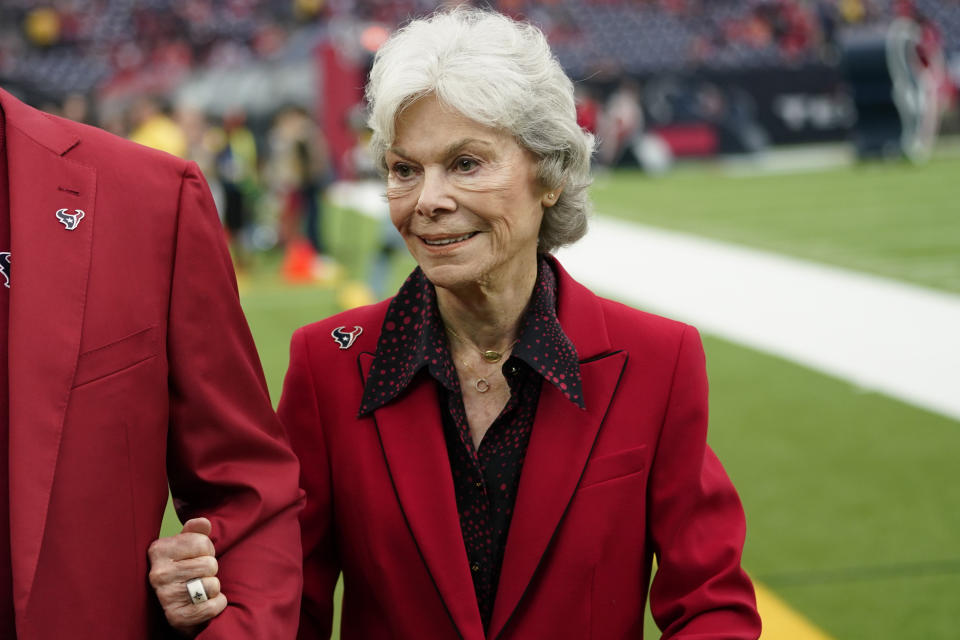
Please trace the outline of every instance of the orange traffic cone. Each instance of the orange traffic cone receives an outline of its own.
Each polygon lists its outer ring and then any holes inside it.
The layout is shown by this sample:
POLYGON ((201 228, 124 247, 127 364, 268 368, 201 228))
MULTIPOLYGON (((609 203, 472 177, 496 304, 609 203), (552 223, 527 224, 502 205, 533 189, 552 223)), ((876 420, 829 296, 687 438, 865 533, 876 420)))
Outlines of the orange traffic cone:
POLYGON ((315 253, 311 245, 306 240, 293 240, 287 246, 282 266, 282 273, 287 282, 303 283, 313 281, 313 269, 315 253))

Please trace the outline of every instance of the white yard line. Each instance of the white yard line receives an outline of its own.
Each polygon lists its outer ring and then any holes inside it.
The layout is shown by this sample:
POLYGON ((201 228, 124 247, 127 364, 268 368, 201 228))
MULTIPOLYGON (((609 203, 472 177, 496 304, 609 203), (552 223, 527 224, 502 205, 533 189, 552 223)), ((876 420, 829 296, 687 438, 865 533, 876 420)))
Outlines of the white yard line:
POLYGON ((686 321, 709 333, 777 355, 960 421, 960 296, 887 279, 679 233, 598 217, 583 240, 559 253, 560 260, 571 273, 594 290, 634 306, 686 321))

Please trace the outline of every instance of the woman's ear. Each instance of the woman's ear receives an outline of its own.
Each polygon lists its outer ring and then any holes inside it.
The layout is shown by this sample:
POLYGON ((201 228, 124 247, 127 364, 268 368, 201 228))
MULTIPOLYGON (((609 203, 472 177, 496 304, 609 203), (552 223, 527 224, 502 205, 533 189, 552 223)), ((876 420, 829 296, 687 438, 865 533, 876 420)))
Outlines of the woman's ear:
POLYGON ((555 188, 547 190, 542 196, 541 201, 543 207, 547 208, 552 206, 556 204, 562 191, 562 188, 555 188))

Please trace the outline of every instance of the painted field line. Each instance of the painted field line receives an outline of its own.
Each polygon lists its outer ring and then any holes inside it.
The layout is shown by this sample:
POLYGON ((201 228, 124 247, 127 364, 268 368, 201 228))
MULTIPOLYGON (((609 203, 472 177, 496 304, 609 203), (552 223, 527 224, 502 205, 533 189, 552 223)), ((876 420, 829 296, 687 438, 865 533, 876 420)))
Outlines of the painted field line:
POLYGON ((594 290, 639 307, 692 323, 701 330, 789 360, 960 421, 960 296, 874 276, 676 232, 598 217, 584 240, 558 253, 563 264, 572 274, 594 290))
POLYGON ((758 609, 763 625, 761 640, 831 640, 831 637, 822 632, 761 584, 754 582, 758 609))

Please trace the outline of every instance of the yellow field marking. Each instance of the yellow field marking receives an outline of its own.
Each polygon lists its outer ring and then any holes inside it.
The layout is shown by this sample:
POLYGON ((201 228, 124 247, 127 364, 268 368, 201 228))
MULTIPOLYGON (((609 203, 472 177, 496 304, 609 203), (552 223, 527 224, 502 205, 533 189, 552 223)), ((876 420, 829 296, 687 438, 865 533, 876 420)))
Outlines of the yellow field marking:
POLYGON ((763 628, 761 636, 762 640, 833 640, 830 636, 821 631, 772 592, 759 583, 754 582, 757 600, 758 610, 762 620, 763 628))

